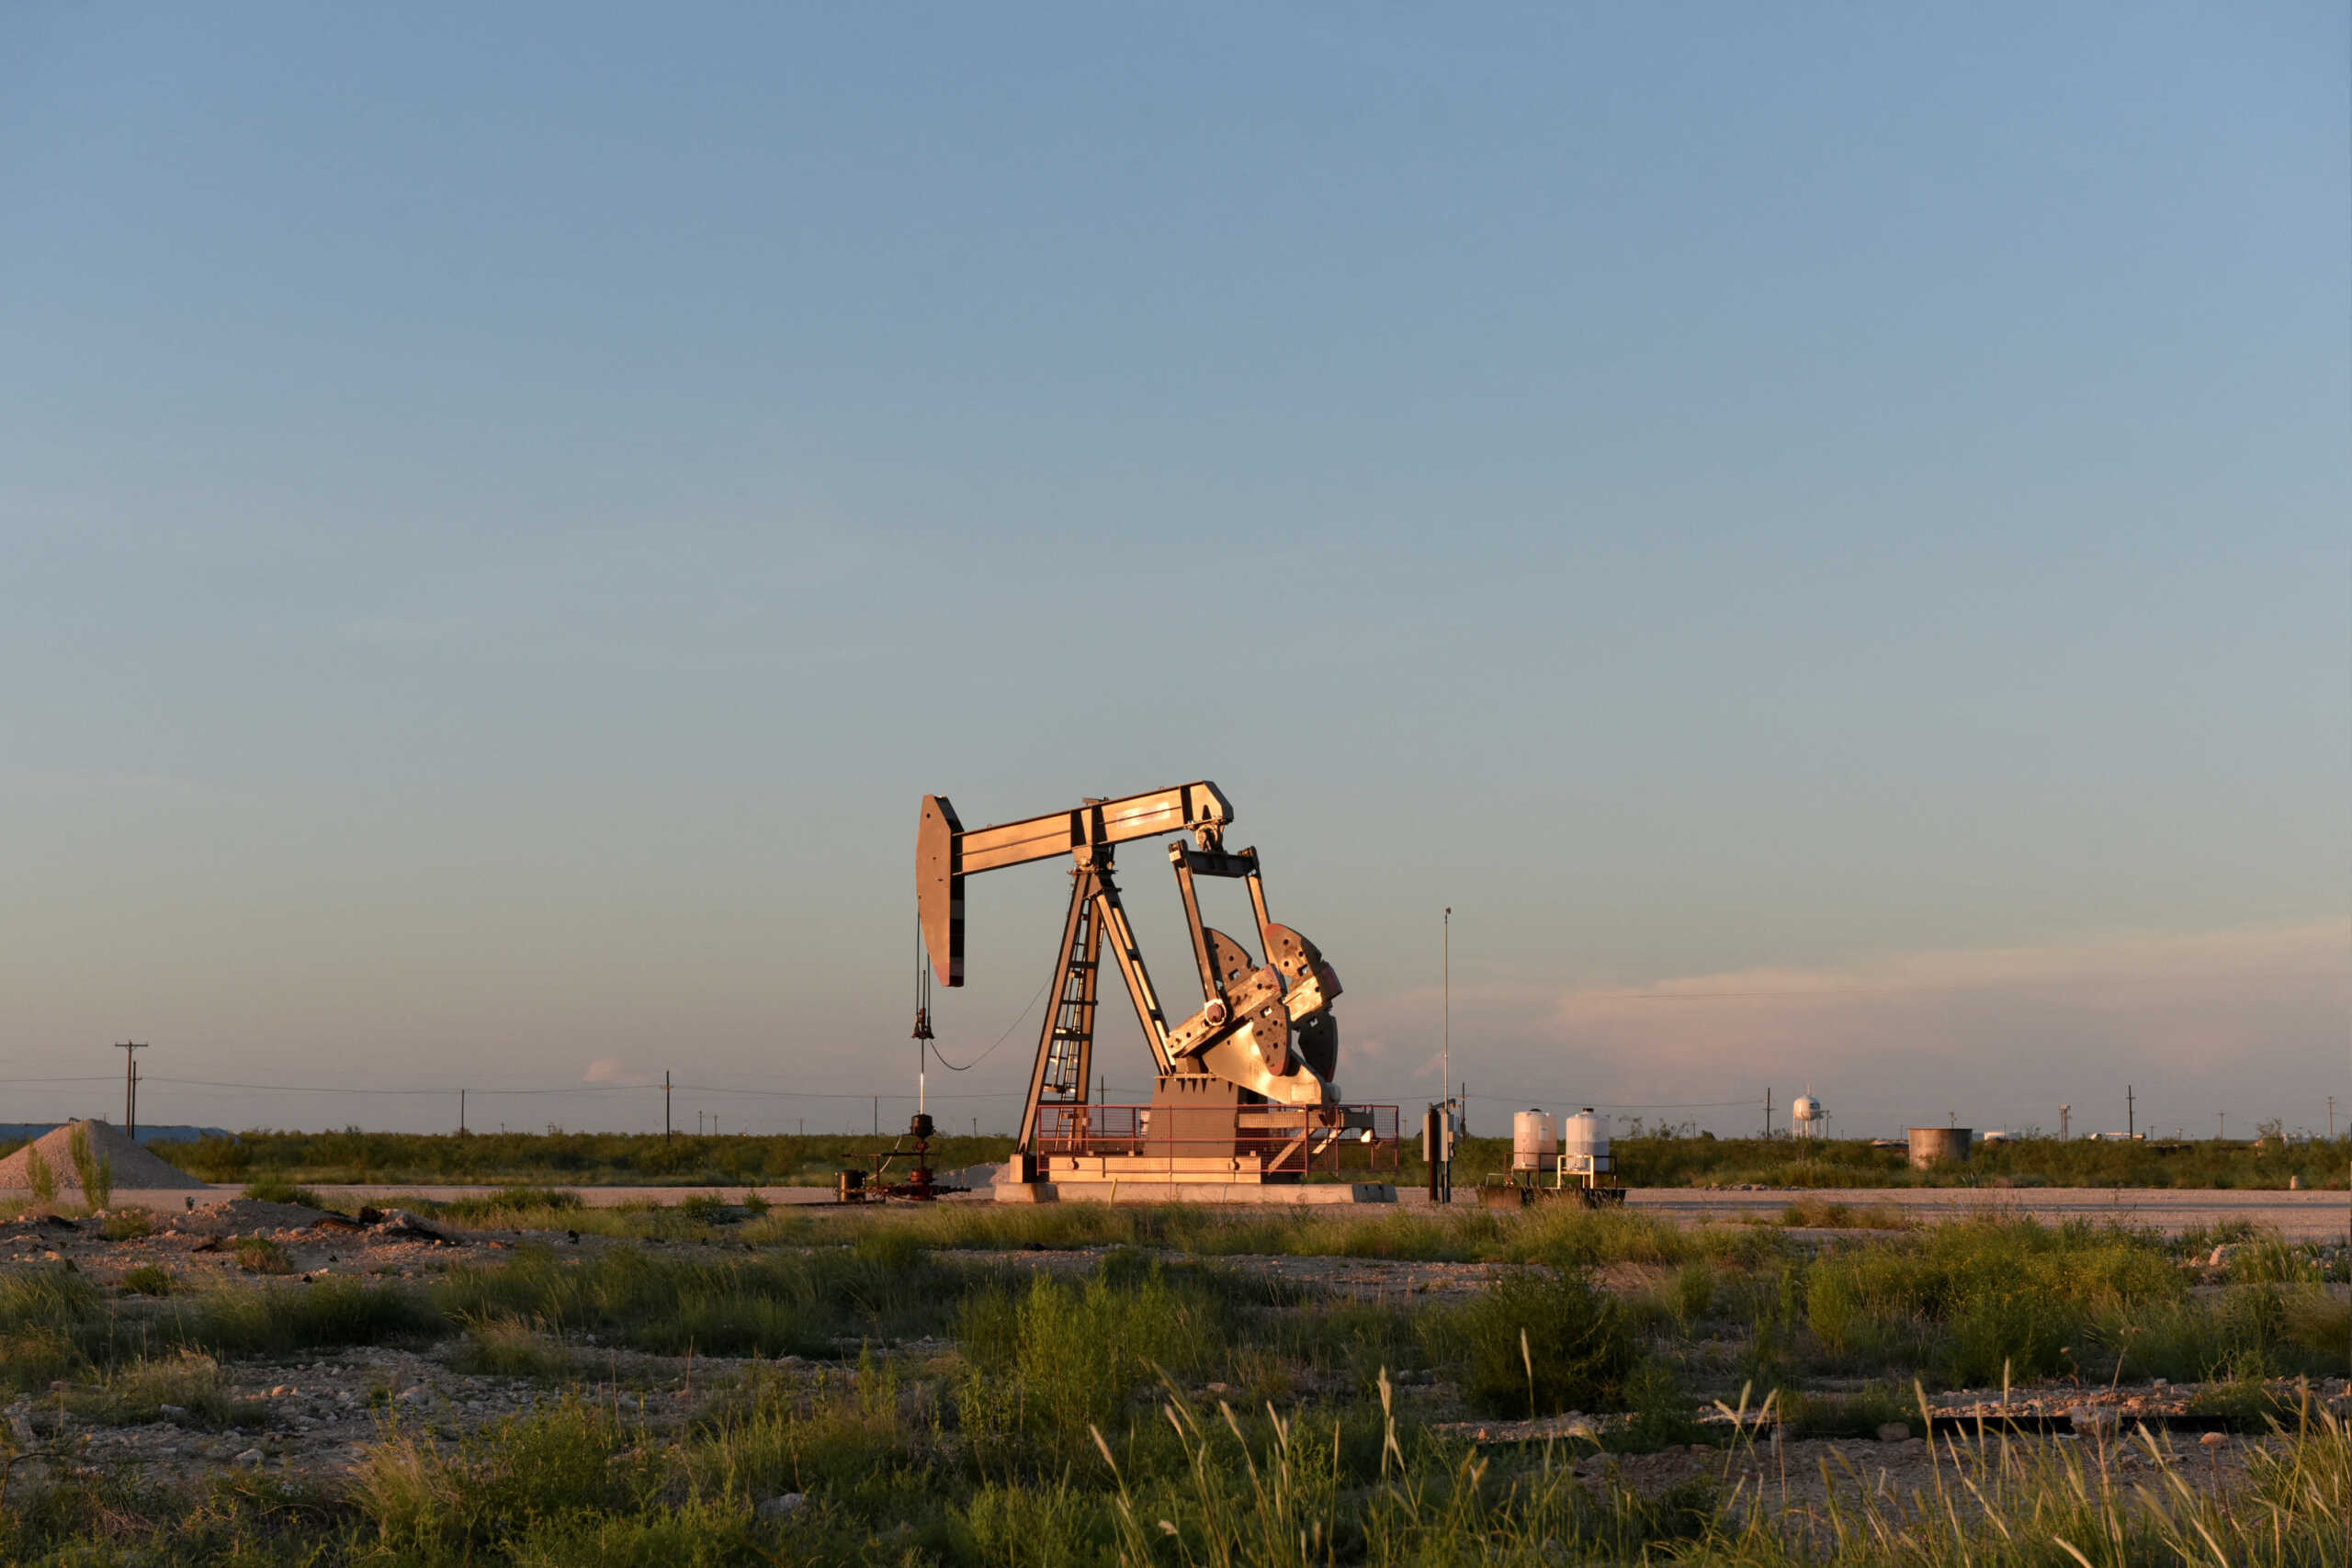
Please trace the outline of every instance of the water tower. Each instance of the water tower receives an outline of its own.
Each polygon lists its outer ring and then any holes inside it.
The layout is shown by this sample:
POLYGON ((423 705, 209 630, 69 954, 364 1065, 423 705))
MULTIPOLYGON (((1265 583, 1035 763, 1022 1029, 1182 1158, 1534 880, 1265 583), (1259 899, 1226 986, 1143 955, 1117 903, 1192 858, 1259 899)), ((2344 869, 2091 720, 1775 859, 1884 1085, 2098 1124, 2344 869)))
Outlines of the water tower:
POLYGON ((1823 1135, 1826 1114, 1822 1103, 1808 1091, 1793 1100, 1792 1110, 1792 1135, 1801 1138, 1815 1138, 1823 1135))

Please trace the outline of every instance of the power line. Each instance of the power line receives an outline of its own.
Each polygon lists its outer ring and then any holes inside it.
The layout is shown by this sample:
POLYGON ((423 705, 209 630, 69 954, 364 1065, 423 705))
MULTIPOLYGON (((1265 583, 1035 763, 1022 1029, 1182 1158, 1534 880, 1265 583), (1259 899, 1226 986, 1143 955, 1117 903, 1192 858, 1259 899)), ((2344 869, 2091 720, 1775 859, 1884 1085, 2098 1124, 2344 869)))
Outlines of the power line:
MULTIPOLYGON (((140 1083, 269 1092, 408 1097, 447 1097, 452 1086, 409 1088, 402 1087, 287 1084, 233 1080, 215 1080, 141 1075, 140 1083)), ((554 1097, 640 1093, 663 1089, 661 1082, 639 1084, 491 1089, 467 1087, 465 1092, 474 1096, 554 1097)), ((872 1091, 768 1090, 741 1087, 677 1082, 672 1087, 702 1092, 783 1099, 872 1100, 872 1091)), ((76 1075, 54 1077, 0 1077, 0 1085, 112 1082, 111 1075, 76 1075)), ((941 1096, 959 1100, 1001 1100, 1023 1098, 1018 1091, 941 1096)), ((913 1099, 912 1095, 885 1092, 881 1099, 913 1099)))
MULTIPOLYGON (((1708 1102, 1643 1103, 1590 1100, 1595 1109, 1629 1110, 1705 1109, 1749 1107, 1755 1103, 1747 1099, 1734 1101, 1708 1102)), ((1464 1096, 1496 1103, 1516 1103, 1522 1100, 1557 1098, 1550 1095, 1508 1094, 1481 1094, 1464 1096)))
MULTIPOLYGON (((141 1081, 185 1086, 281 1092, 445 1097, 451 1090, 448 1085, 428 1088, 403 1088, 280 1084, 183 1078, 146 1076, 141 1081)), ((498 1089, 469 1089, 474 1095, 547 1096, 639 1092, 662 1087, 657 1084, 644 1085, 586 1085, 560 1088, 498 1089)))
MULTIPOLYGON (((703 1092, 769 1098, 849 1100, 877 1098, 874 1091, 854 1092, 787 1090, 764 1090, 740 1087, 681 1083, 675 1087, 703 1092)), ((1026 1095, 1018 1091, 967 1094, 942 1094, 932 1098, 946 1100, 1024 1100, 1026 1095)), ((878 1098, 910 1100, 916 1098, 913 1094, 884 1092, 878 1098)))

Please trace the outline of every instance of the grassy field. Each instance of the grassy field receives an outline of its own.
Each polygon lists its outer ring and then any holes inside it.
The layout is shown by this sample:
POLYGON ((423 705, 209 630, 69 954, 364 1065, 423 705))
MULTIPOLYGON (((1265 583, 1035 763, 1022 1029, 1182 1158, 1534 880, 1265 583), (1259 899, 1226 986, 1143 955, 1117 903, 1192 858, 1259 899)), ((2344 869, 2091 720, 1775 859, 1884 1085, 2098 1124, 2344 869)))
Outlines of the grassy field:
MULTIPOLYGON (((675 1136, 582 1133, 410 1134, 350 1131, 324 1133, 250 1132, 229 1138, 156 1146, 158 1155, 208 1181, 245 1182, 266 1175, 311 1183, 478 1183, 773 1185, 827 1184, 842 1164, 892 1146, 888 1136, 675 1136)), ((2308 1189, 2345 1190, 2352 1161, 2352 1137, 2296 1143, 2207 1140, 2177 1144, 2021 1139, 1983 1148, 1965 1165, 1930 1172, 1909 1171, 1901 1150, 1875 1149, 1864 1141, 1754 1140, 1646 1136, 1614 1142, 1620 1172, 1631 1186, 1665 1187, 1751 1184, 1796 1187, 2003 1186, 2285 1189, 2293 1179, 2308 1189)), ((1009 1157, 1010 1139, 949 1136, 933 1144, 933 1167, 953 1169, 1009 1157)), ((1455 1165, 1460 1186, 1509 1168, 1508 1139, 1464 1139, 1455 1165)), ((1411 1140, 1395 1177, 1408 1185, 1426 1181, 1417 1140, 1411 1140)))
POLYGON ((0 1503, 0 1559, 32 1563, 756 1564, 1629 1563, 2341 1564, 2352 1528, 2352 1434, 2278 1382, 2352 1372, 2346 1251, 2242 1235, 2165 1238, 2117 1229, 1976 1220, 1822 1243, 1761 1225, 1679 1229, 1642 1214, 1562 1209, 1335 1216, 1093 1206, 882 1210, 821 1216, 710 1201, 594 1212, 540 1190, 443 1207, 444 1220, 540 1231, 512 1253, 475 1252, 431 1279, 252 1279, 184 1292, 160 1269, 107 1286, 57 1264, 0 1270, 0 1378, 52 1432, 158 1417, 228 1431, 267 1419, 229 1392, 235 1367, 383 1345, 425 1350, 457 1370, 544 1386, 549 1407, 463 1430, 389 1405, 355 1472, 309 1483, 225 1471, 194 1491, 148 1485, 100 1465, 51 1465, 0 1503), (1770 1402, 1783 1438, 1868 1438, 1940 1388, 2045 1381, 2086 1389, 2160 1377, 2192 1383, 2243 1432, 2278 1431, 2232 1489, 2200 1485, 2197 1454, 2128 1434, 2054 1446, 1981 1434, 1938 1450, 1932 1478, 1907 1491, 1852 1483, 1801 1504, 1732 1483, 1747 1445, 1693 1423, 1706 1400, 1770 1402), (1479 1260, 1523 1266, 1453 1299, 1336 1294, 1275 1280, 1246 1262, 1259 1254, 1479 1260), (1593 1440, 1476 1450, 1439 1417, 1511 1418, 1571 1410, 1625 1416, 1593 1440), (673 1407, 598 1363, 617 1351, 691 1359, 701 1397, 673 1407), (1641 1455, 1708 1443, 1690 1477, 1666 1487, 1634 1483, 1641 1455), (634 1240, 592 1252, 562 1242, 578 1226, 634 1240), (2237 1244, 2219 1270, 2199 1266, 2222 1241, 2237 1244))

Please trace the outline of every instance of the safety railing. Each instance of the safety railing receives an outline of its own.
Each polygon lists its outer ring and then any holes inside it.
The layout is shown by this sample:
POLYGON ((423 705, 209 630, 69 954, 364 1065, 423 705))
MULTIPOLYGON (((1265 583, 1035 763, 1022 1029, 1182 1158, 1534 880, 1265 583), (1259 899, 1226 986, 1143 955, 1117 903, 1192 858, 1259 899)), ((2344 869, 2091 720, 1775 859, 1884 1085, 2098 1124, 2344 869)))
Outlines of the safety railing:
POLYGON ((1267 1104, 1243 1107, 1049 1104, 1039 1107, 1035 1152, 1041 1156, 1129 1156, 1177 1160, 1255 1155, 1261 1172, 1295 1178, 1355 1169, 1395 1172, 1401 1164, 1398 1107, 1392 1105, 1294 1107, 1267 1104))

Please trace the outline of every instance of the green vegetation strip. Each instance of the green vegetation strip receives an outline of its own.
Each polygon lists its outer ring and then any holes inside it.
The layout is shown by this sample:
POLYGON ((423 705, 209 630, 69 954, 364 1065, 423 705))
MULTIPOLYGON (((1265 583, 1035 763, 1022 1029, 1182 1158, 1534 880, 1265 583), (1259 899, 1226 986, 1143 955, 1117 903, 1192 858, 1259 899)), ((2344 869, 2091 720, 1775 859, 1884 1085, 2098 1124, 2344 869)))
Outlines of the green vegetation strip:
MULTIPOLYGON (((845 1164, 870 1168, 872 1156, 899 1142, 863 1134, 699 1136, 581 1133, 411 1134, 349 1130, 323 1133, 258 1131, 153 1147, 156 1154, 207 1181, 242 1183, 262 1179, 301 1184, 797 1185, 828 1185, 845 1164)), ((1826 1189, 1945 1186, 2230 1189, 2346 1189, 2352 1139, 2289 1138, 2274 1127, 2261 1140, 2054 1140, 2035 1135, 1980 1146, 1966 1164, 1914 1172, 1901 1149, 1874 1147, 1869 1141, 1716 1138, 1677 1128, 1647 1129, 1612 1144, 1621 1177, 1638 1187, 1763 1186, 1826 1189)), ((950 1171, 1009 1157, 1009 1137, 947 1136, 931 1145, 933 1168, 950 1171)), ((1510 1168, 1509 1139, 1467 1137, 1459 1145, 1456 1181, 1466 1186, 1510 1168)), ((1374 1177, 1416 1186, 1426 1180, 1416 1144, 1408 1140, 1396 1167, 1380 1166, 1374 1177)))

